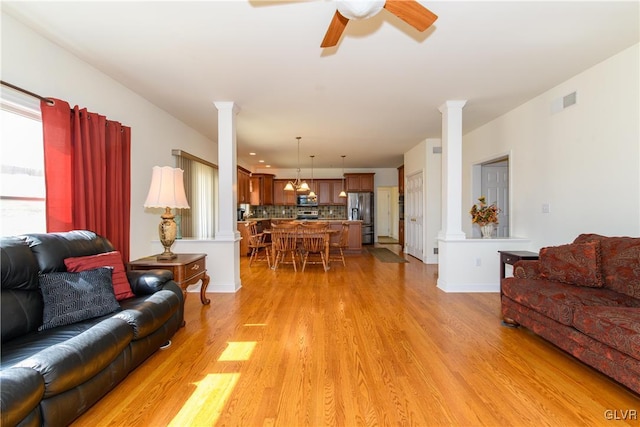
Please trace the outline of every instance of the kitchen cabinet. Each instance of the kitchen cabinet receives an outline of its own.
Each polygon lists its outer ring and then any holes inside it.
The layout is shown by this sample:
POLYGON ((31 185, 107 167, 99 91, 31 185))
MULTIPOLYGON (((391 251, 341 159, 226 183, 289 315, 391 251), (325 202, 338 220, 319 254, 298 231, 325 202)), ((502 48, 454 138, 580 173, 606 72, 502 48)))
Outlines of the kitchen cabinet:
MULTIPOLYGON (((357 252, 362 251, 362 235, 361 222, 357 221, 348 221, 349 225, 348 238, 348 246, 346 251, 357 252)), ((342 221, 329 221, 329 227, 334 230, 340 230, 342 227, 342 221)), ((336 242, 339 237, 337 234, 331 237, 331 242, 336 242)))
POLYGON ((242 238, 240 241, 240 256, 250 256, 250 251, 248 247, 249 241, 249 233, 247 225, 248 221, 237 222, 237 230, 239 231, 242 238))
POLYGON ((285 179, 273 179, 273 205, 297 205, 296 191, 285 191, 284 188, 289 180, 285 179))
POLYGON ((241 167, 237 167, 237 202, 245 204, 250 202, 250 180, 251 172, 241 167))
POLYGON ((404 165, 398 167, 398 190, 399 194, 404 195, 404 165))
POLYGON ((318 195, 318 205, 346 205, 346 198, 340 198, 339 194, 342 190, 342 180, 336 179, 324 179, 322 180, 316 180, 317 185, 318 189, 315 191, 318 195))
POLYGON ((250 203, 252 205, 257 206, 274 205, 274 194, 273 187, 274 175, 270 174, 252 174, 250 181, 251 182, 250 203))
POLYGON ((346 173, 344 175, 346 183, 346 192, 374 192, 374 173, 346 173))

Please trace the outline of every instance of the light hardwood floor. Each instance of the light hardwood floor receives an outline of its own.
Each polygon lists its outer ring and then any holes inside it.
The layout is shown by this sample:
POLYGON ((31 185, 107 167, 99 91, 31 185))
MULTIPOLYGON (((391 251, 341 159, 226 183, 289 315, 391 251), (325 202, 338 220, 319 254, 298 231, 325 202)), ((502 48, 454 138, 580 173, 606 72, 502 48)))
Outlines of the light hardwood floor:
MULTIPOLYGON (((347 256, 347 268, 335 263, 326 274, 319 266, 308 267, 305 273, 294 273, 289 265, 272 272, 263 263, 250 266, 244 257, 241 266, 242 288, 236 294, 209 294, 212 304, 202 307, 197 294, 190 294, 186 303, 186 327, 177 332, 169 349, 158 351, 73 424, 77 426, 354 426, 365 425, 442 426, 539 426, 640 425, 640 420, 620 419, 632 409, 640 415, 640 397, 522 328, 512 329, 501 326, 498 294, 447 294, 436 288, 437 265, 426 265, 408 256, 409 264, 381 263, 367 253, 347 256)), ((397 252, 400 246, 383 245, 397 252)))

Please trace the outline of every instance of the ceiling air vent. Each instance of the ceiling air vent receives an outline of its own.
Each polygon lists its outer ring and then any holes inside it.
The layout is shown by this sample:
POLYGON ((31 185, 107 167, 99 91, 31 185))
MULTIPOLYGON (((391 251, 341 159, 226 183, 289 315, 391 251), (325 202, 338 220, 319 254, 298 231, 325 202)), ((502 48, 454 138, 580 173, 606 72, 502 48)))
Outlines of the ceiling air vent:
POLYGON ((552 101, 551 108, 551 113, 554 114, 559 112, 577 103, 577 92, 575 91, 560 98, 556 99, 552 101))

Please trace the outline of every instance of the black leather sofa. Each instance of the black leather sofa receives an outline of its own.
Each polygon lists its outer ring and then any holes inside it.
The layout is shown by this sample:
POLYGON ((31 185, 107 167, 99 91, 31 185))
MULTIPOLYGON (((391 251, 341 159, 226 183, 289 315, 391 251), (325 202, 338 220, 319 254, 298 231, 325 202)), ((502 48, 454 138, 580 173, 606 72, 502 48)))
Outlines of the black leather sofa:
POLYGON ((174 281, 171 272, 163 270, 125 272, 134 296, 117 302, 116 310, 108 314, 74 323, 42 330, 44 303, 39 281, 44 273, 66 271, 64 259, 71 257, 81 257, 113 251, 113 247, 108 240, 89 231, 78 230, 63 233, 33 234, 2 239, 0 245, 1 277, 1 308, 0 404, 2 426, 63 426, 69 424, 112 389, 149 356, 167 343, 183 324, 184 302, 182 291, 174 281))

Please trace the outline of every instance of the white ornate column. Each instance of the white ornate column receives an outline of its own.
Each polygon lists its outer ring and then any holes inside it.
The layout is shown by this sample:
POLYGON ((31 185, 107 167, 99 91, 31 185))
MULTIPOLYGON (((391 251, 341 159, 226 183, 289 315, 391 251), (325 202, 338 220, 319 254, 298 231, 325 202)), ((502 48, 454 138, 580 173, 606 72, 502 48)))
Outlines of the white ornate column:
POLYGON ((467 100, 452 100, 444 103, 439 109, 442 115, 442 228, 437 238, 444 240, 461 240, 467 238, 461 227, 462 209, 461 203, 462 199, 462 110, 467 100))
POLYGON ((239 235, 237 228, 237 216, 236 212, 237 204, 237 165, 236 116, 239 110, 234 102, 213 102, 218 110, 218 171, 219 187, 218 191, 219 205, 218 231, 216 233, 216 238, 225 239, 236 239, 239 235))
POLYGON ((213 102, 218 111, 218 192, 219 210, 218 227, 215 240, 219 246, 217 252, 215 262, 218 268, 209 272, 213 283, 219 280, 221 284, 220 288, 226 291, 235 291, 241 287, 240 272, 240 234, 237 230, 237 153, 236 130, 236 119, 239 109, 234 102, 213 102))
POLYGON ((466 238, 461 226, 462 169, 462 109, 467 101, 447 101, 439 109, 442 115, 442 157, 441 182, 442 186, 441 195, 441 229, 438 235, 438 245, 439 249, 438 262, 438 288, 448 292, 456 287, 456 269, 462 268, 456 261, 460 243, 464 242, 466 238))

